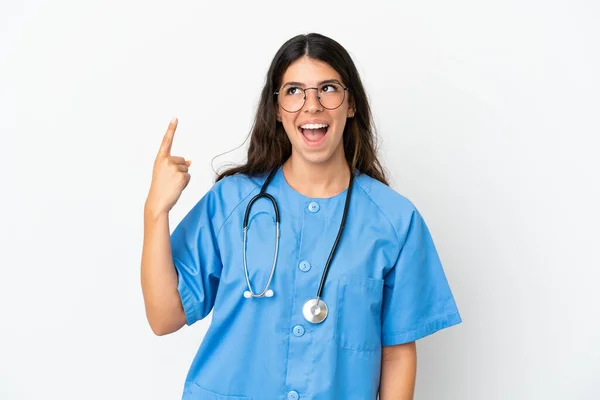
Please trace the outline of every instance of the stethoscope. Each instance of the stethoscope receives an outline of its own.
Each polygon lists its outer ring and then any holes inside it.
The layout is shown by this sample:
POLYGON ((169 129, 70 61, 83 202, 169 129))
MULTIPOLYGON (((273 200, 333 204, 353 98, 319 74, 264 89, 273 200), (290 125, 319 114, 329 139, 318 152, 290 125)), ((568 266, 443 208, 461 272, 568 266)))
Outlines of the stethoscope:
MULTIPOLYGON (((244 293, 244 297, 248 299, 252 298, 273 297, 274 293, 269 287, 275 271, 278 256, 280 232, 280 221, 279 210, 275 198, 271 195, 265 192, 268 185, 279 168, 275 168, 270 173, 263 185, 260 192, 251 199, 246 208, 243 226, 243 260, 245 276, 248 288, 244 293), (275 253, 268 281, 262 292, 258 293, 254 292, 251 285, 248 274, 246 254, 248 221, 249 216, 252 205, 260 198, 266 198, 270 200, 273 206, 275 212, 276 226, 276 240, 275 253)), ((305 302, 302 311, 304 318, 309 322, 317 324, 323 322, 326 318, 328 314, 328 306, 321 298, 322 293, 331 262, 344 229, 352 191, 354 174, 351 173, 349 185, 347 193, 341 222, 336 239, 331 250, 322 275, 320 284, 315 298, 312 298, 305 302)))

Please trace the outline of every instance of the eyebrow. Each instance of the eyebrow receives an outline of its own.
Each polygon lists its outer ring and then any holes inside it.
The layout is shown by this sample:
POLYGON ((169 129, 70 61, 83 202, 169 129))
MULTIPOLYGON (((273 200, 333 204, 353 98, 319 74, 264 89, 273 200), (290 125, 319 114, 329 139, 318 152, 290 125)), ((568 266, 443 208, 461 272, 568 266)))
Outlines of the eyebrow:
MULTIPOLYGON (((324 80, 317 83, 317 86, 320 86, 324 84, 332 83, 336 83, 340 85, 340 86, 344 86, 339 80, 335 79, 326 79, 328 80, 324 80)), ((291 86, 296 86, 303 87, 307 86, 303 83, 301 82, 291 81, 293 82, 288 82, 283 85, 282 86, 282 87, 291 86)))

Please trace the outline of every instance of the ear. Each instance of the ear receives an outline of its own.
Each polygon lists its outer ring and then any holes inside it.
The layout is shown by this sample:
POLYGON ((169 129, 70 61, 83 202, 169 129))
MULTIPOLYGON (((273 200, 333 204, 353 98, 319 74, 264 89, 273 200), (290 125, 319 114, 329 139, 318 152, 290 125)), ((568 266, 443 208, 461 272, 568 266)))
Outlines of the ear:
POLYGON ((353 97, 350 97, 349 102, 349 106, 347 112, 347 117, 349 118, 353 118, 355 114, 356 111, 353 97))

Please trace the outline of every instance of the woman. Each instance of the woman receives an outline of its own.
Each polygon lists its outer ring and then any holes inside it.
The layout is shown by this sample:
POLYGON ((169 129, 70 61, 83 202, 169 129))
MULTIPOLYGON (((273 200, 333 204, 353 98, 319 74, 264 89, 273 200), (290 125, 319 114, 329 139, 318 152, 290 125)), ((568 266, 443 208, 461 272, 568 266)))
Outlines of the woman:
POLYGON ((169 154, 177 121, 170 123, 155 162, 151 187, 145 205, 145 227, 142 260, 142 285, 148 321, 156 335, 166 335, 206 317, 213 310, 211 323, 185 380, 183 399, 377 399, 413 399, 416 365, 416 340, 444 328, 462 322, 426 223, 413 204, 388 186, 377 156, 369 106, 359 75, 347 51, 337 42, 318 33, 293 37, 280 48, 270 66, 253 127, 246 164, 218 174, 214 185, 169 235, 168 214, 189 182, 189 160, 169 154))

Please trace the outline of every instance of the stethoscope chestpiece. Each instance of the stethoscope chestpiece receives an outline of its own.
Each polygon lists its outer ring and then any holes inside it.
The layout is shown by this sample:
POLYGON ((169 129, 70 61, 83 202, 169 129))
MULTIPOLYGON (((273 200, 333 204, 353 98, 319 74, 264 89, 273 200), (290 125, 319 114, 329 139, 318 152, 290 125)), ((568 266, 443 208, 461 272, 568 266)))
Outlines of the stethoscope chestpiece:
POLYGON ((323 322, 326 318, 328 314, 328 308, 325 302, 318 298, 312 298, 305 302, 302 311, 304 317, 307 321, 311 323, 316 324, 323 322))

